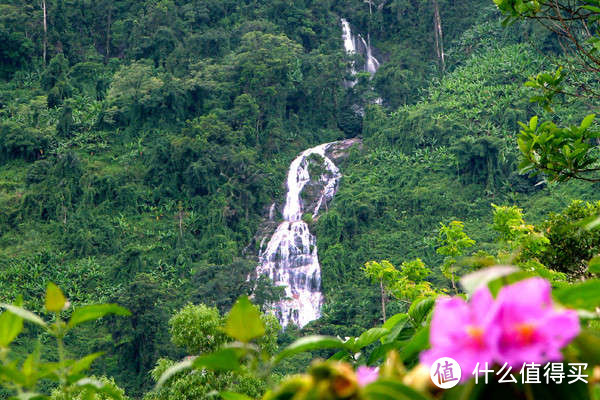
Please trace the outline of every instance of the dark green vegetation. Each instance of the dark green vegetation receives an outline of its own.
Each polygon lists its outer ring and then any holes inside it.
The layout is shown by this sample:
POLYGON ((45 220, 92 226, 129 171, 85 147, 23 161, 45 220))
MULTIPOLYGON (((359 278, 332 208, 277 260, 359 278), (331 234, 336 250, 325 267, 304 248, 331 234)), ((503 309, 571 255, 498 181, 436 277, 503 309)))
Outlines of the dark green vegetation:
MULTIPOLYGON (((353 152, 341 166, 344 178, 329 211, 312 223, 318 239, 326 302, 323 318, 307 327, 307 331, 353 336, 380 322, 379 293, 360 269, 367 260, 389 259, 396 266, 419 257, 434 271, 430 280, 438 286, 450 287, 439 269, 444 257, 436 252, 439 223, 460 219, 476 244, 470 251, 496 251, 491 203, 523 205, 528 222, 541 223, 551 211, 560 212, 573 198, 594 199, 599 186, 589 183, 539 184, 543 178, 518 175, 517 123, 536 113, 554 118, 557 123, 576 124, 597 105, 588 98, 569 100, 551 113, 528 101, 529 91, 522 86, 528 77, 561 62, 561 49, 551 34, 527 22, 502 29, 499 14, 488 0, 438 1, 446 60, 437 58, 432 2, 375 1, 372 13, 363 1, 102 1, 45 0, 41 2, 3 1, 0 11, 0 299, 11 302, 20 293, 27 300, 41 298, 49 280, 58 284, 74 304, 113 301, 131 310, 133 318, 108 319, 83 328, 66 343, 75 355, 106 350, 105 360, 93 373, 111 376, 132 396, 140 396, 153 382, 149 373, 160 357, 180 358, 186 351, 170 342, 168 320, 188 302, 215 305, 222 313, 230 309, 237 296, 250 290, 245 276, 255 267, 253 237, 271 202, 282 197, 285 174, 292 157, 309 146, 347 137, 362 136, 365 150, 353 152), (351 90, 342 86, 350 62, 342 47, 339 17, 346 17, 359 32, 368 33, 385 62, 370 84, 365 77, 351 90), (351 110, 355 103, 365 108, 364 118, 351 110), (368 102, 379 95, 385 100, 381 107, 368 102), (41 3, 47 8, 46 33, 41 3)), ((544 263, 577 272, 594 251, 584 247, 566 265, 559 254, 547 254, 544 263)), ((390 302, 390 314, 405 310, 403 302, 390 302)), ((297 333, 290 329, 280 339, 289 342, 297 333)), ((560 225, 560 215, 546 223, 560 225)), ((30 329, 25 337, 34 338, 38 332, 30 329)), ((22 338, 25 349, 34 344, 22 338)), ((38 311, 42 304, 26 304, 38 311)), ((572 208, 573 216, 586 213, 572 208)))

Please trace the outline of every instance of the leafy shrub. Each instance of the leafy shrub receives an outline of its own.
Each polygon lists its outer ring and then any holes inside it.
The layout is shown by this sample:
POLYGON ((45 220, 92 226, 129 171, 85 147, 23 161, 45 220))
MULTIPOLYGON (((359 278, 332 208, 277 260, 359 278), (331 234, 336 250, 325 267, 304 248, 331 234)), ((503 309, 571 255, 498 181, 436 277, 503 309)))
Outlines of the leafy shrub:
POLYGON ((17 158, 21 158, 27 161, 33 161, 43 157, 44 153, 50 148, 50 138, 41 131, 37 129, 14 122, 9 121, 0 124, 0 160, 5 161, 17 158))

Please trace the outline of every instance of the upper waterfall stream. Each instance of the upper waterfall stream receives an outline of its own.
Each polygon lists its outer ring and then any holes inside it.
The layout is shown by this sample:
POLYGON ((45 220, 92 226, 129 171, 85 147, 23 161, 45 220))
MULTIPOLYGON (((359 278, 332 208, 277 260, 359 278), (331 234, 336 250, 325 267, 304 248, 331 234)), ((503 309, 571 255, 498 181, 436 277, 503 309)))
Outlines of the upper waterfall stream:
MULTIPOLYGON (((272 236, 265 248, 260 250, 259 263, 256 269, 257 276, 268 275, 275 285, 284 286, 286 298, 275 305, 275 313, 283 327, 292 322, 300 327, 320 317, 323 298, 321 291, 321 272, 317 253, 316 238, 309 230, 308 224, 302 219, 303 214, 309 213, 315 218, 319 211, 335 194, 341 175, 338 168, 326 154, 327 150, 338 141, 320 145, 306 150, 293 160, 288 171, 286 200, 282 215, 283 219, 272 236), (309 167, 311 163, 310 158, 316 156, 322 159, 321 174, 318 178, 320 190, 311 209, 306 209, 301 194, 307 183, 311 181, 309 167)), ((312 177, 313 182, 318 177, 312 177)))
MULTIPOLYGON (((352 32, 349 21, 344 18, 341 18, 342 30, 342 37, 344 44, 345 51, 349 54, 360 54, 365 58, 364 67, 364 71, 368 72, 372 75, 376 73, 380 65, 380 61, 373 55, 373 49, 367 41, 359 34, 355 36, 352 32)), ((356 71, 354 65, 351 68, 352 75, 356 75, 356 71)))
MULTIPOLYGON (((343 142, 333 142, 320 145, 306 150, 293 160, 288 170, 286 200, 282 213, 283 219, 264 248, 265 237, 261 240, 259 254, 259 263, 255 271, 257 276, 264 275, 268 276, 276 286, 283 286, 285 290, 285 299, 275 304, 275 313, 283 327, 291 323, 301 327, 320 317, 323 296, 321 292, 321 271, 317 253, 316 238, 309 230, 309 226, 303 219, 303 215, 309 213, 314 219, 319 212, 334 196, 341 176, 338 168, 326 154, 330 147, 343 142), (312 177, 312 182, 318 181, 320 190, 309 205, 305 205, 301 195, 306 186, 311 180, 309 168, 311 164, 310 158, 315 155, 322 159, 320 177, 312 177)), ((346 19, 341 18, 343 46, 348 54, 360 54, 365 60, 363 70, 374 75, 381 63, 375 57, 369 42, 360 35, 353 35, 350 24, 346 19)), ((275 203, 269 208, 269 220, 273 220, 275 213, 275 203)), ((353 62, 350 70, 353 76, 357 73, 353 62)), ((356 84, 356 79, 345 83, 351 87, 356 84)))

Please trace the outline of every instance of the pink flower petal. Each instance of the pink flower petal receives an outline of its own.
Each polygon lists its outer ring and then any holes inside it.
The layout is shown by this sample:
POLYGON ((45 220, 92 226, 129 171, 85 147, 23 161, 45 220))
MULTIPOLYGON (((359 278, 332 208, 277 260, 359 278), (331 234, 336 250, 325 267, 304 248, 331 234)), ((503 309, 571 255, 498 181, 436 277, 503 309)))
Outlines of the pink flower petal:
POLYGON ((377 367, 359 366, 356 372, 357 380, 360 387, 364 386, 368 384, 377 380, 378 378, 379 368, 377 367))

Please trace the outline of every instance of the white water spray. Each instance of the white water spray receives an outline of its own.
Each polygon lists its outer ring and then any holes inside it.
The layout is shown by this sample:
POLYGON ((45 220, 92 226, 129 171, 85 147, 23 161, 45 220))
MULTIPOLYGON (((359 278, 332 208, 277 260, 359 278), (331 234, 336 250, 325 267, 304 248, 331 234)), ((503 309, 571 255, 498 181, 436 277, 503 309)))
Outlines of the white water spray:
POLYGON ((320 145, 306 150, 293 160, 288 171, 286 203, 283 212, 283 221, 272 236, 265 249, 259 255, 259 264, 256 269, 257 275, 267 275, 276 286, 285 286, 285 294, 287 298, 275 304, 275 313, 283 327, 293 323, 301 327, 311 321, 319 318, 323 301, 321 290, 321 272, 319 263, 315 236, 310 233, 307 223, 302 220, 303 213, 308 212, 315 218, 321 207, 334 197, 341 175, 338 168, 326 155, 327 149, 336 142, 320 145), (323 159, 323 171, 319 178, 321 189, 314 209, 306 211, 301 196, 302 191, 311 178, 309 172, 309 157, 316 155, 323 159))
MULTIPOLYGON (((352 33, 349 22, 345 18, 341 18, 342 30, 342 38, 344 42, 344 47, 347 53, 351 55, 358 53, 365 57, 364 71, 369 72, 372 76, 376 72, 380 65, 379 61, 372 53, 372 48, 363 37, 359 34, 355 37, 352 33)), ((352 76, 356 74, 355 66, 352 64, 351 69, 352 76)))

